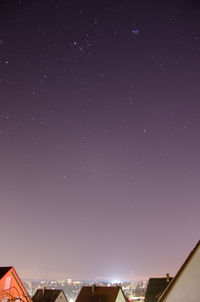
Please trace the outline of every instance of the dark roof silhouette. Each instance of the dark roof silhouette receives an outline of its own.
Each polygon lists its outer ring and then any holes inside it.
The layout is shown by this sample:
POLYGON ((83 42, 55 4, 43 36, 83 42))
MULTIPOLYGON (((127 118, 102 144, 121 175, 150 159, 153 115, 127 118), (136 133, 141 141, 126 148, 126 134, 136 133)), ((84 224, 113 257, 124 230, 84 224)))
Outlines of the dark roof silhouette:
POLYGON ((9 267, 0 267, 0 279, 13 267, 11 266, 9 267))
POLYGON ((157 302, 158 300, 165 290, 169 285, 173 278, 170 277, 168 281, 167 280, 166 276, 165 278, 150 278, 149 281, 145 296, 145 298, 144 302, 157 302))
MULTIPOLYGON (((76 302, 115 302, 116 299, 118 294, 121 289, 121 287, 117 287, 111 286, 113 287, 98 286, 92 285, 94 286, 83 286, 76 300, 76 302)), ((126 299, 126 297, 124 296, 125 301, 126 299)), ((124 295, 123 292, 122 290, 122 294, 124 295)))
POLYGON ((199 240, 194 248, 190 253, 181 267, 173 279, 173 280, 170 284, 168 288, 166 289, 162 295, 159 300, 159 302, 162 302, 171 290, 176 282, 177 281, 184 270, 185 268, 188 264, 197 250, 200 246, 200 240, 199 240))
POLYGON ((63 293, 66 299, 67 302, 67 299, 63 291, 64 290, 59 290, 47 289, 43 288, 45 289, 38 289, 32 298, 33 302, 55 302, 55 301, 61 292, 63 293))

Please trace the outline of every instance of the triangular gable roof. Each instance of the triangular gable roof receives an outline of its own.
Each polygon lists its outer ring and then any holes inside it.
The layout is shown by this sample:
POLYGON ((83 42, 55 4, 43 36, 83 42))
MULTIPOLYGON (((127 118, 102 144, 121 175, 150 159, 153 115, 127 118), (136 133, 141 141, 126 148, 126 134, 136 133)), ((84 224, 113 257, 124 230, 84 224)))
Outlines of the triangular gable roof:
POLYGON ((63 290, 57 290, 49 289, 43 288, 45 289, 38 289, 32 298, 33 302, 54 302, 57 298, 61 292, 63 293, 66 299, 67 302, 67 299, 65 295, 63 290))
MULTIPOLYGON (((123 292, 121 289, 121 287, 117 287, 111 286, 112 287, 100 286, 83 286, 76 300, 76 302, 115 302, 116 299, 120 290, 123 292)), ((124 296, 125 300, 127 299, 124 296)))
POLYGON ((26 297, 29 301, 32 301, 31 298, 24 285, 16 271, 14 267, 11 267, 13 272, 13 273, 18 281, 19 284, 22 289, 23 290, 26 297))
POLYGON ((1 279, 11 270, 12 275, 14 276, 18 284, 19 285, 28 301, 31 301, 31 298, 26 289, 23 283, 17 273, 13 266, 9 266, 11 267, 0 267, 0 279, 1 279))
POLYGON ((144 302, 154 302, 158 301, 159 297, 163 294, 164 290, 169 286, 169 284, 173 278, 169 278, 169 280, 168 281, 166 277, 164 278, 150 278, 148 284, 145 296, 145 298, 144 302))
POLYGON ((180 276, 182 274, 186 267, 189 263, 193 257, 195 253, 200 246, 200 239, 194 248, 188 256, 183 264, 173 279, 170 283, 169 285, 162 295, 159 300, 159 302, 163 302, 173 288, 180 276))
POLYGON ((0 279, 13 267, 11 266, 9 267, 0 267, 0 279))

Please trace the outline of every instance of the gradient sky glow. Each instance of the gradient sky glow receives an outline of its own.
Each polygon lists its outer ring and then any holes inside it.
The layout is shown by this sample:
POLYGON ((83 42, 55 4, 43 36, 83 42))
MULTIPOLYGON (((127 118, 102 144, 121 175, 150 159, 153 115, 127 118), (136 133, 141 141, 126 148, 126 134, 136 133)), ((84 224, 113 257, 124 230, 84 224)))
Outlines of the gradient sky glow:
POLYGON ((200 7, 199 1, 183 0, 164 1, 104 0, 77 1, 57 0, 36 1, 15 0, 11 1, 1 0, 0 5, 0 192, 1 208, 0 215, 1 257, 0 266, 14 265, 21 278, 62 278, 94 279, 98 277, 121 279, 137 279, 175 273, 199 238, 200 152, 200 7))

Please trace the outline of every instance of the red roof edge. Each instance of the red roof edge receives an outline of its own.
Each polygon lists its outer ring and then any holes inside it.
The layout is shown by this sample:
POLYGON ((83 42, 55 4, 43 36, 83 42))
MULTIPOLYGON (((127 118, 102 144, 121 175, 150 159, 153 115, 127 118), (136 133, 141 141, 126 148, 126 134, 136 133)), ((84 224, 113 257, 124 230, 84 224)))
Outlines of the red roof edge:
POLYGON ((20 285, 23 289, 25 291, 26 295, 31 302, 32 300, 24 285, 16 271, 14 267, 12 265, 11 269, 12 268, 18 279, 20 283, 20 285))

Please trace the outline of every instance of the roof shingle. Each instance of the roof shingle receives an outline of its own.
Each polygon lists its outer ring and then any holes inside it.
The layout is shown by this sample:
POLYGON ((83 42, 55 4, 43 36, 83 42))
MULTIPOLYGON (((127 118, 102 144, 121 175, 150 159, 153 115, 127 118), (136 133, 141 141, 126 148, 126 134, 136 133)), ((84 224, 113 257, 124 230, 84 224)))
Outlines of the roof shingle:
POLYGON ((149 281, 148 286, 147 288, 144 302, 157 302, 159 298, 162 294, 164 291, 168 286, 173 278, 169 278, 169 280, 168 282, 166 278, 150 278, 149 281))
POLYGON ((38 289, 32 298, 33 302, 55 302, 55 301, 61 292, 63 292, 63 290, 44 289, 38 289))
POLYGON ((115 302, 116 299, 118 294, 121 289, 120 287, 114 287, 96 286, 83 286, 76 300, 76 302, 115 302))

